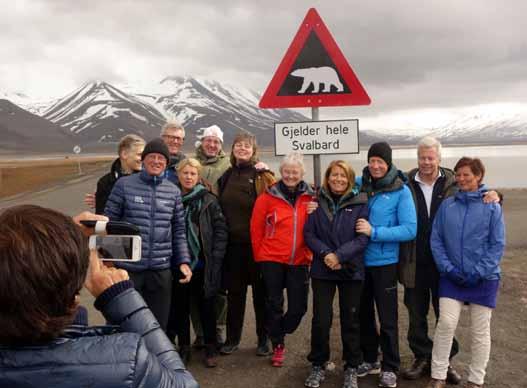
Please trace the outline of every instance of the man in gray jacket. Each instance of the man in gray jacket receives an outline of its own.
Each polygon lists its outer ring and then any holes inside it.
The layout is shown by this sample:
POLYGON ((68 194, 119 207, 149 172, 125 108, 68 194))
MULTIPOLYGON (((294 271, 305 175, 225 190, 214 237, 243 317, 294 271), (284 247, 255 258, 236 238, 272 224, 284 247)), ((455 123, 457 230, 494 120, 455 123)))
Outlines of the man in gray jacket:
POLYGON ((105 214, 112 220, 127 221, 139 227, 142 240, 142 256, 139 262, 119 262, 118 266, 127 270, 136 288, 143 297, 161 326, 165 331, 168 320, 170 306, 173 271, 179 275, 179 271, 183 276, 179 281, 184 284, 190 281, 192 274, 189 265, 190 261, 185 232, 184 210, 179 189, 165 178, 165 170, 170 158, 169 149, 160 137, 149 142, 142 153, 143 169, 140 173, 121 178, 116 183, 106 205, 105 214))

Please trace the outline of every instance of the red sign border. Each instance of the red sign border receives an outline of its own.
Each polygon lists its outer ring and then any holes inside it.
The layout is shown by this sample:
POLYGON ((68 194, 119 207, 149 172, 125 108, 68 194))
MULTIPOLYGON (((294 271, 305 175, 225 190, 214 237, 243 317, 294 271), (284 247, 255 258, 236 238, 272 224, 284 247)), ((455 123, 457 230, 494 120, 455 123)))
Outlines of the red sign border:
POLYGON ((306 107, 335 106, 360 105, 369 105, 372 101, 351 67, 315 8, 310 8, 299 29, 267 88, 259 103, 259 108, 283 108, 306 107), (278 96, 279 91, 304 45, 311 31, 315 31, 319 39, 337 68, 340 74, 352 92, 344 94, 314 94, 295 96, 278 96))

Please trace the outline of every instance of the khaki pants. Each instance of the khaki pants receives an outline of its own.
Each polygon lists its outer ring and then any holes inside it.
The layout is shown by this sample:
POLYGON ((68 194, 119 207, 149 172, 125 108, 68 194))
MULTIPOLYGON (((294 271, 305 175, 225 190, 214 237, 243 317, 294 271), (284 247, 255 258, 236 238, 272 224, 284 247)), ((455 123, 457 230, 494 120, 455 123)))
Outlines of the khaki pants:
MULTIPOLYGON (((432 355, 432 377, 436 379, 446 380, 447 371, 449 364, 449 357, 453 339, 461 311, 464 303, 454 299, 448 298, 439 298, 440 312, 440 317, 435 332, 432 355)), ((468 381, 480 385, 484 383, 486 369, 489 358, 491 345, 490 330, 490 324, 492 309, 481 305, 472 304, 469 306, 471 325, 470 323, 471 339, 471 361, 469 367, 469 372, 468 381)))

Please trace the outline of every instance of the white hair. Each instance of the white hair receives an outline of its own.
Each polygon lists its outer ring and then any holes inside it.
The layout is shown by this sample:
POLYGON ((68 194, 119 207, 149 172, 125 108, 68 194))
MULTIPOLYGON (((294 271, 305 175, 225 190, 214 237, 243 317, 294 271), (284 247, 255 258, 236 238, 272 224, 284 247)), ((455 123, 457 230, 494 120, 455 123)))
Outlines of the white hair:
POLYGON ((167 130, 172 129, 182 131, 183 135, 184 138, 185 134, 185 130, 183 126, 176 120, 168 120, 163 126, 161 132, 161 136, 165 134, 167 130))
POLYGON ((426 136, 419 140, 418 144, 417 145, 417 152, 419 157, 419 149, 424 148, 435 148, 439 159, 441 159, 441 155, 442 147, 441 143, 435 138, 431 136, 426 136))
POLYGON ((280 163, 279 170, 282 171, 282 168, 286 165, 295 165, 300 166, 301 169, 304 174, 305 170, 305 167, 302 154, 297 152, 293 152, 288 154, 282 159, 280 163))

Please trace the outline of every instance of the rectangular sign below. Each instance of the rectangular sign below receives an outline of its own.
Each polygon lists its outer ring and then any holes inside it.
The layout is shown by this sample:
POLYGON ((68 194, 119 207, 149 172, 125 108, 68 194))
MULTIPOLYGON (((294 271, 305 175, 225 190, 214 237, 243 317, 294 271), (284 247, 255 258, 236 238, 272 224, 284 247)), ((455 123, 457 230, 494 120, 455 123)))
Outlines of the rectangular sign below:
POLYGON ((355 154, 359 153, 358 129, 358 119, 352 119, 348 120, 313 121, 289 123, 275 123, 275 156, 286 155, 292 152, 298 152, 305 155, 328 154, 355 154))

